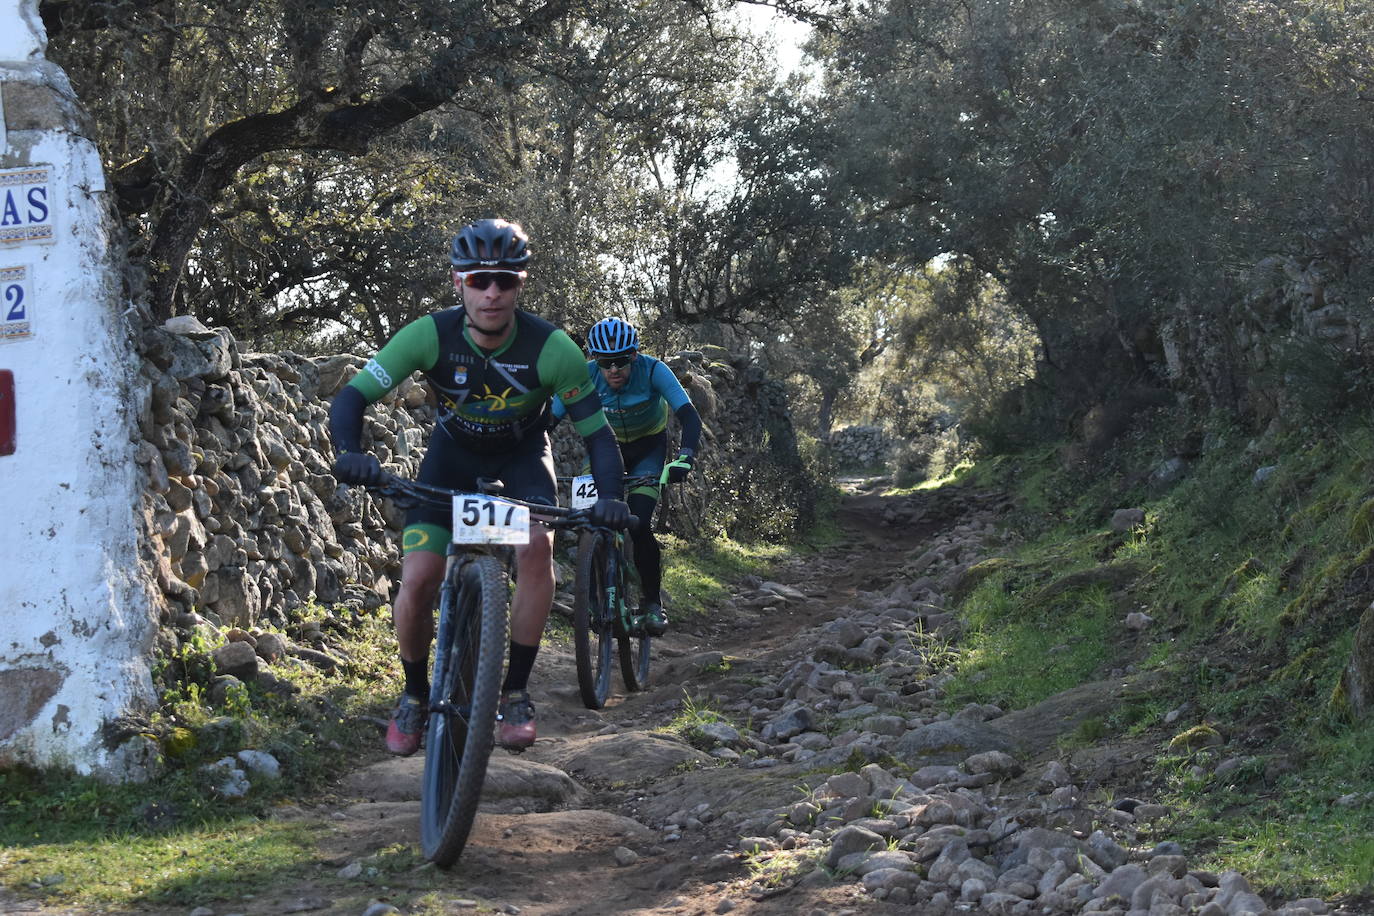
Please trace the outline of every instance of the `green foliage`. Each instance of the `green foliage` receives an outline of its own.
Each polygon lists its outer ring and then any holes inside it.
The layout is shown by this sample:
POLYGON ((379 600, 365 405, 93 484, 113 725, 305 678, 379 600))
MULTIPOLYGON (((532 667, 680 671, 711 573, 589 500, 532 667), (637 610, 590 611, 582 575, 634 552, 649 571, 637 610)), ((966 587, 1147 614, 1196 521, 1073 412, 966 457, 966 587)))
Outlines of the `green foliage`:
POLYGON ((721 278, 749 279, 723 298, 758 303, 751 285, 776 298, 827 269, 819 257, 786 256, 787 238, 822 239, 808 185, 776 178, 805 172, 780 147, 799 147, 809 119, 791 113, 788 97, 764 102, 773 81, 754 39, 712 3, 700 8, 676 4, 514 3, 500 9, 469 3, 322 4, 297 0, 246 0, 224 4, 185 3, 169 29, 161 10, 136 5, 83 16, 58 3, 45 8, 52 58, 63 66, 93 117, 118 203, 134 236, 133 257, 146 261, 156 313, 189 312, 230 328, 256 348, 341 349, 361 339, 377 345, 403 323, 452 299, 443 253, 453 229, 472 218, 498 214, 522 220, 536 241, 536 272, 526 303, 558 322, 586 323, 604 309, 608 281, 652 313, 719 310, 707 289, 721 278), (742 185, 732 201, 709 201, 702 185, 737 151, 742 185))
POLYGON ((1348 537, 1351 545, 1357 549, 1365 548, 1374 543, 1374 499, 1370 499, 1361 504, 1353 513, 1348 530, 1348 537))
POLYGON ((799 879, 817 868, 824 849, 818 847, 767 852, 754 850, 745 863, 754 884, 766 888, 790 887, 799 879))
MULTIPOLYGON (((934 257, 966 259, 1034 329, 1040 361, 1034 382, 977 416, 977 434, 995 450, 1061 438, 1087 410, 1110 401, 1162 364, 1167 348, 1181 355, 1185 386, 1214 407, 1268 410, 1293 387, 1319 418, 1336 404, 1368 405, 1368 302, 1374 276, 1367 253, 1374 230, 1369 191, 1354 177, 1370 171, 1372 145, 1359 80, 1346 79, 1347 68, 1366 58, 1374 23, 1363 5, 1320 2, 1066 4, 1050 0, 937 2, 856 7, 840 27, 812 42, 827 76, 821 108, 836 124, 835 180, 850 187, 885 261, 917 271, 934 257), (1279 360, 1256 354, 1255 343, 1275 342, 1292 331, 1297 350, 1279 360), (1323 323, 1315 309, 1347 305, 1359 328, 1323 323), (1271 372, 1285 383, 1283 396, 1261 378, 1271 372), (1321 350, 1321 359, 1306 359, 1301 348, 1321 350)), ((968 306, 938 316, 952 332, 968 319, 968 306)))
POLYGON ((1237 869, 1280 897, 1368 894, 1374 885, 1373 845, 1366 839, 1374 828, 1374 807, 1366 799, 1367 782, 1354 774, 1368 771, 1372 735, 1366 727, 1328 740, 1321 745, 1323 759, 1274 783, 1265 777, 1263 759, 1228 780, 1213 780, 1189 770, 1188 757, 1178 761, 1171 773, 1168 803, 1179 815, 1168 824, 1169 836, 1201 851, 1199 863, 1202 867, 1237 869))
POLYGON ((1036 347, 1034 332, 1007 299, 1003 288, 967 259, 955 259, 937 267, 925 266, 890 281, 871 320, 876 325, 869 348, 874 354, 836 411, 850 422, 880 424, 898 438, 939 432, 953 417, 985 410, 1004 393, 1030 378, 1036 347))
POLYGON ((1257 373, 1259 383, 1282 388, 1290 412, 1310 423, 1328 424, 1348 411, 1367 411, 1367 407, 1374 399, 1374 390, 1368 368, 1359 352, 1330 340, 1296 335, 1280 343, 1272 371, 1257 373))

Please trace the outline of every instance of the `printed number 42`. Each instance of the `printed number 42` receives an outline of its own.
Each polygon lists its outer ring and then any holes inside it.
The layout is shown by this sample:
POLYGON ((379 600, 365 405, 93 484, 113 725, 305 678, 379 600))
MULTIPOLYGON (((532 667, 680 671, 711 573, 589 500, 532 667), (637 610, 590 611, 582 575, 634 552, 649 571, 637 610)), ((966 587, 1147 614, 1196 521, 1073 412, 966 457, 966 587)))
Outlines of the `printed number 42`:
MULTIPOLYGON (((496 525, 498 509, 496 502, 472 500, 465 500, 463 506, 462 520, 465 525, 474 526, 482 523, 483 508, 487 516, 486 525, 496 525)), ((508 505, 504 507, 504 520, 500 523, 504 526, 509 526, 516 507, 508 505)))
POLYGON ((4 298, 6 302, 12 303, 7 314, 6 320, 23 320, 25 316, 25 308, 23 304, 24 290, 22 286, 15 284, 5 288, 4 298))

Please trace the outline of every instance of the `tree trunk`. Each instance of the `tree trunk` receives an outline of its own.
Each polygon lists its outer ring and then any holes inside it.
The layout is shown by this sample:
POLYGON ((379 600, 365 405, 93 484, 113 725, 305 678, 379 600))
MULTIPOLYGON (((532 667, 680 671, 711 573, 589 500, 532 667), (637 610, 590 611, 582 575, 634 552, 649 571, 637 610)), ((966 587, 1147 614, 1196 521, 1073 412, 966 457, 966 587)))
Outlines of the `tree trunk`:
POLYGON ((822 390, 822 397, 817 419, 817 439, 825 440, 830 434, 833 421, 833 407, 838 395, 838 390, 827 388, 822 390))

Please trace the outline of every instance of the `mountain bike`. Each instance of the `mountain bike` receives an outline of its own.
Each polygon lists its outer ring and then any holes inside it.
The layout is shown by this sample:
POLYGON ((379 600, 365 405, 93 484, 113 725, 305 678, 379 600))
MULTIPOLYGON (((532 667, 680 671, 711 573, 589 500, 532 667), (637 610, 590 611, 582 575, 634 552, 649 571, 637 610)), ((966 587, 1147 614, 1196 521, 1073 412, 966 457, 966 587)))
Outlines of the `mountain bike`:
MULTIPOLYGON (((619 666, 627 691, 640 691, 648 686, 652 638, 645 630, 636 612, 640 593, 640 578, 633 559, 633 545, 626 532, 587 526, 580 535, 574 584, 573 617, 575 653, 579 690, 586 708, 601 709, 609 696, 613 654, 618 649, 619 666)), ((589 488, 589 475, 573 478, 573 505, 595 498, 595 488, 589 488)), ((663 485, 668 477, 666 468, 662 476, 626 477, 626 492, 636 486, 663 485)))
POLYGON ((577 528, 588 525, 585 512, 500 497, 498 481, 479 481, 478 493, 450 490, 387 474, 384 483, 368 489, 404 508, 420 505, 453 506, 453 537, 446 551, 446 569, 439 596, 439 616, 435 639, 421 800, 421 843, 424 856, 442 868, 454 864, 464 847, 477 812, 489 757, 495 742, 503 670, 508 651, 509 617, 509 586, 505 563, 496 554, 474 550, 478 545, 496 545, 495 550, 509 552, 509 545, 528 543, 531 512, 548 527, 577 528))

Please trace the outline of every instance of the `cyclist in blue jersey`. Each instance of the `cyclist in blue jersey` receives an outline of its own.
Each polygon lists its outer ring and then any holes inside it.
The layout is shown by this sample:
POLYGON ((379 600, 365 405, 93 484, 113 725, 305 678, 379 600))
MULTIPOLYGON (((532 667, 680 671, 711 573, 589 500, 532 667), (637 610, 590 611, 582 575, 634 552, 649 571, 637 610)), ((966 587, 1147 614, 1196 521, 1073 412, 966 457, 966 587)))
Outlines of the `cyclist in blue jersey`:
MULTIPOLYGON (((669 482, 679 482, 691 472, 699 444, 702 427, 701 417, 669 365, 639 352, 638 332, 628 322, 610 316, 596 323, 587 334, 587 349, 594 359, 586 364, 604 412, 618 442, 627 475, 659 478, 664 467, 668 449, 667 422, 670 411, 676 415, 681 425, 681 445, 677 458, 669 466, 669 482)), ((631 512, 641 520, 638 528, 631 531, 635 562, 641 576, 643 625, 649 635, 661 637, 668 627, 660 596, 662 573, 661 548, 653 533, 652 516, 660 495, 658 485, 634 486, 627 498, 631 512)), ((568 411, 557 395, 550 406, 556 424, 568 411)))

